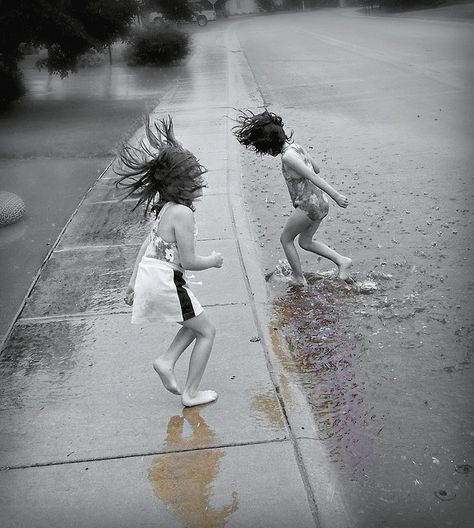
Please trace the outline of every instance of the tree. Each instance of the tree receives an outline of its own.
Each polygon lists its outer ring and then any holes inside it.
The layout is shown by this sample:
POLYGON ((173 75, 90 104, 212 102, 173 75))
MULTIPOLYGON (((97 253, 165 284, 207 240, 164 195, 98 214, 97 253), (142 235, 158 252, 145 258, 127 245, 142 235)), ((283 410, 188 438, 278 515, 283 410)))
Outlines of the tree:
POLYGON ((18 63, 22 56, 22 45, 45 46, 49 55, 39 63, 39 67, 46 67, 50 73, 58 73, 63 77, 75 70, 78 57, 90 49, 101 51, 116 40, 125 37, 130 23, 138 10, 137 0, 0 0, 0 70, 11 72, 14 76, 18 77, 18 63))

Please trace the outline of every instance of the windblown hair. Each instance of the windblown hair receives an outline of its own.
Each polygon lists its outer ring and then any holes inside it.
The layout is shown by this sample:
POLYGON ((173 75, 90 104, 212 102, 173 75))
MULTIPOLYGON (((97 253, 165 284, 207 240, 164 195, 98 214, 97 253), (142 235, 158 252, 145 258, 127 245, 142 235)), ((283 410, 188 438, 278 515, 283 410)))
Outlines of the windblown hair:
POLYGON ((236 120, 237 124, 232 128, 233 132, 239 143, 252 150, 260 154, 264 154, 281 153, 285 142, 290 140, 293 135, 287 136, 283 128, 284 124, 282 118, 274 113, 267 110, 261 113, 256 114, 249 110, 245 111, 241 110, 236 120))
POLYGON ((120 165, 114 172, 121 178, 116 182, 116 187, 125 189, 126 193, 123 199, 130 197, 139 198, 133 210, 142 204, 146 204, 145 216, 149 210, 158 214, 165 203, 169 201, 187 206, 193 210, 193 193, 206 186, 202 176, 207 171, 190 151, 184 149, 175 137, 172 118, 169 116, 154 124, 154 132, 151 128, 149 118, 146 119, 145 128, 148 145, 143 138, 137 148, 125 143, 119 153, 120 165))

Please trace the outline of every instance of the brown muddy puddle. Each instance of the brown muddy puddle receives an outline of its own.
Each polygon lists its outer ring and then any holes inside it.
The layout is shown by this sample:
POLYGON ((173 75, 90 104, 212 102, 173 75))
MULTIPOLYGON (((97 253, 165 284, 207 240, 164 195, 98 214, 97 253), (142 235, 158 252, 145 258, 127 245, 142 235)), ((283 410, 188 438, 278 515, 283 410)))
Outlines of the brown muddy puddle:
MULTIPOLYGON (((393 436, 394 428, 400 433, 406 423, 405 441, 416 442, 420 439, 409 432, 409 421, 417 421, 416 413, 426 413, 449 396, 454 380, 445 374, 468 370, 470 366, 470 337, 473 327, 461 326, 455 329, 443 322, 443 315, 430 304, 429 296, 420 287, 420 270, 405 262, 378 265, 364 277, 356 277, 352 285, 336 279, 333 274, 307 274, 308 286, 304 288, 289 285, 287 265, 282 261, 267 280, 274 297, 274 323, 286 340, 297 365, 299 378, 318 423, 321 439, 329 440, 328 449, 332 460, 355 471, 360 464, 375 459, 375 443, 385 442, 384 449, 395 458, 405 456, 399 436, 393 436), (455 362, 444 344, 454 339, 460 352, 455 362)), ((429 418, 422 416, 420 422, 429 418)))

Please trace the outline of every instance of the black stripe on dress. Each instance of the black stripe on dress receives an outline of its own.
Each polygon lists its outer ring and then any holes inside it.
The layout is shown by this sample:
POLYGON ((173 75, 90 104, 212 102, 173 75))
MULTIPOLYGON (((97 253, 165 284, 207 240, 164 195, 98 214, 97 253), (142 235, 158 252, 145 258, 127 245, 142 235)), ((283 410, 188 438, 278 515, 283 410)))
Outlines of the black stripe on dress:
POLYGON ((182 272, 174 270, 173 279, 175 284, 180 305, 183 319, 185 321, 191 318, 195 317, 194 309, 190 298, 188 293, 184 287, 185 281, 184 277, 182 272))

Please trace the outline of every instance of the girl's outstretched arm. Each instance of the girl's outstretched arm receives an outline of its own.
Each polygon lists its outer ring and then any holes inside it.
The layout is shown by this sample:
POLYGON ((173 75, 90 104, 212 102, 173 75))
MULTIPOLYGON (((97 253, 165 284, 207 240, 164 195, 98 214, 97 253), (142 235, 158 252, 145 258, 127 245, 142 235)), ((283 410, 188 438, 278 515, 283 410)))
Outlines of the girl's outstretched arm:
POLYGON ((341 207, 345 208, 348 204, 348 199, 343 195, 336 191, 333 187, 317 174, 316 169, 319 173, 319 169, 313 160, 311 160, 314 170, 310 169, 299 157, 296 153, 291 150, 285 153, 282 159, 287 166, 302 176, 310 180, 315 185, 325 192, 341 207))
POLYGON ((221 268, 223 261, 222 255, 213 251, 211 255, 205 257, 197 255, 195 249, 194 231, 195 225, 194 213, 187 207, 183 205, 179 205, 173 208, 173 222, 176 241, 182 266, 187 270, 193 270, 198 271, 214 267, 221 268))
POLYGON ((310 160, 314 171, 317 174, 319 174, 320 170, 318 165, 316 163, 313 158, 309 157, 310 160))

